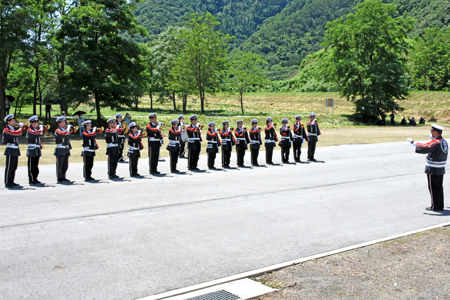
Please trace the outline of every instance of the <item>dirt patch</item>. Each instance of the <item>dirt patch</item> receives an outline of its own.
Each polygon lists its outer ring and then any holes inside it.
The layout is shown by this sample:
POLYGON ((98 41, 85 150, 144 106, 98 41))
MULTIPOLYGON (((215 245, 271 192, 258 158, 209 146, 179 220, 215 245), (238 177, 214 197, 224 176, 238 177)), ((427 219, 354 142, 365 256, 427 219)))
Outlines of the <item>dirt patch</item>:
POLYGON ((279 290, 275 292, 256 299, 266 300, 295 299, 450 299, 450 291, 450 228, 446 227, 416 234, 406 237, 310 261, 257 277, 253 279, 279 290))

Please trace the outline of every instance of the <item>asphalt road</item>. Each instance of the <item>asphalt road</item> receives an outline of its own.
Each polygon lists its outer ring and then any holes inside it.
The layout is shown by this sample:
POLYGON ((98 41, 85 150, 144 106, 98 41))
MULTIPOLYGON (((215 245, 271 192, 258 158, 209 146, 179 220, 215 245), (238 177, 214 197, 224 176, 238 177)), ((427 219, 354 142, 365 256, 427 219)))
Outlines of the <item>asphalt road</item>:
MULTIPOLYGON (((48 184, 32 188, 25 183, 22 189, 7 190, 0 187, 0 299, 135 299, 251 270, 444 222, 450 221, 450 212, 434 213, 423 210, 430 203, 424 167, 425 155, 414 154, 414 148, 406 143, 352 145, 318 148, 316 155, 320 162, 283 165, 222 171, 208 171, 132 179, 128 177, 128 164, 119 164, 118 174, 126 177, 121 181, 107 181, 105 162, 95 162, 93 177, 101 179, 98 183, 85 183, 82 179, 82 164, 71 164, 67 177, 76 181, 71 185, 55 184, 55 165, 41 166, 40 180, 48 184)), ((26 167, 19 167, 15 182, 27 183, 26 167)), ((142 160, 139 168, 141 174, 148 174, 147 160, 142 160)), ((169 163, 160 161, 160 170, 168 173, 169 163)), ((444 190, 450 192, 450 181, 444 177, 444 190)), ((179 161, 179 170, 186 171, 186 160, 179 161)), ((201 156, 200 167, 206 169, 206 156, 201 156)), ((279 151, 274 152, 275 163, 281 161, 279 151)), ((259 162, 265 159, 262 151, 259 162)), ((247 152, 246 159, 248 165, 250 156, 247 152)), ((219 156, 215 166, 220 166, 219 156)), ((232 162, 236 161, 233 153, 232 162)))

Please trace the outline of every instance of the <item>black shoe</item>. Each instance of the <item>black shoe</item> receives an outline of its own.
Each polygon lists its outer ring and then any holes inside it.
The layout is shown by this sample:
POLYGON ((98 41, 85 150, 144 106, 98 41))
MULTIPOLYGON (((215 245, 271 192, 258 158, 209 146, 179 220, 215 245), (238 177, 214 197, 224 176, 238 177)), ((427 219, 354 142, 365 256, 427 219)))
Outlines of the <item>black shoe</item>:
POLYGON ((200 169, 196 167, 191 170, 198 171, 200 170, 200 169))
POLYGON ((209 167, 210 170, 216 170, 216 168, 214 167, 209 167))
POLYGON ((426 207, 426 210, 433 211, 432 207, 426 207))
POLYGON ((111 175, 110 174, 109 179, 116 179, 120 177, 116 175, 115 175, 111 175))
POLYGON ((65 182, 71 182, 69 179, 65 178, 63 178, 62 181, 65 182))
POLYGON ((172 170, 171 173, 179 173, 181 171, 177 170, 172 170))
POLYGON ((20 185, 16 183, 12 183, 12 185, 17 186, 15 187, 19 186, 20 186, 20 185))
POLYGON ((16 187, 12 184, 5 184, 5 188, 13 188, 16 187))
POLYGON ((142 176, 138 173, 134 173, 136 174, 132 174, 129 176, 133 177, 137 177, 142 176))
POLYGON ((34 184, 40 184, 42 183, 38 180, 34 180, 34 184))
POLYGON ((94 181, 95 179, 96 178, 88 177, 84 179, 86 180, 84 181, 94 181))

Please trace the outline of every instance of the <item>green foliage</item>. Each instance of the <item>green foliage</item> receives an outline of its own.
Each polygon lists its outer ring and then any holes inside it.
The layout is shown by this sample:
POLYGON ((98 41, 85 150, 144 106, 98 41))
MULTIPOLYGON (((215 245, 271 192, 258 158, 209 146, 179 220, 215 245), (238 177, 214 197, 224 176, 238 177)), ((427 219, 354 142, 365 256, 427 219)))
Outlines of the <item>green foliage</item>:
POLYGON ((191 17, 185 24, 186 30, 181 31, 179 37, 184 43, 182 51, 178 54, 173 67, 170 71, 170 76, 173 76, 172 85, 173 89, 180 91, 190 91, 195 88, 198 92, 201 103, 201 112, 204 113, 205 99, 205 91, 214 91, 220 84, 224 77, 224 71, 227 66, 227 59, 228 43, 232 38, 228 35, 226 35, 217 30, 219 23, 216 18, 209 13, 205 13, 201 15, 194 13, 191 17))
POLYGON ((450 87, 450 29, 445 31, 440 29, 436 26, 435 28, 427 28, 422 36, 416 36, 414 43, 414 50, 411 55, 412 73, 412 78, 414 83, 414 87, 420 90, 448 90, 450 87))
POLYGON ((229 90, 238 92, 241 105, 241 111, 244 115, 243 96, 244 92, 248 92, 250 88, 263 86, 267 81, 266 77, 263 73, 262 66, 267 65, 267 61, 263 60, 260 55, 253 53, 243 53, 233 58, 228 71, 227 85, 230 89, 229 90))
POLYGON ((374 119, 382 113, 402 109, 393 99, 403 99, 408 94, 409 86, 407 71, 407 61, 406 56, 410 48, 410 44, 407 35, 413 28, 413 18, 392 17, 397 14, 395 5, 389 4, 383 4, 381 0, 366 0, 359 5, 357 13, 348 15, 344 18, 337 19, 327 25, 326 41, 324 45, 328 47, 327 51, 331 51, 331 61, 334 65, 333 74, 337 82, 342 86, 341 94, 356 103, 356 113, 366 120, 374 119))

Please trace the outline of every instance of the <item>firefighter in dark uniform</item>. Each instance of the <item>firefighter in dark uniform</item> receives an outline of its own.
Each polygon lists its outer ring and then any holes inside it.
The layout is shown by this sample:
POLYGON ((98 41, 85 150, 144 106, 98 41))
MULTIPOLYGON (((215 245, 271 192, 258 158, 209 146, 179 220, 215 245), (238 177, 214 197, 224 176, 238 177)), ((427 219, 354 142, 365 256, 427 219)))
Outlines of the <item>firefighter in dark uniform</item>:
POLYGON ((252 127, 250 130, 250 135, 249 133, 250 139, 251 160, 252 167, 253 166, 259 166, 258 162, 258 158, 260 147, 262 143, 261 138, 261 127, 258 126, 258 119, 254 119, 250 122, 252 123, 252 127))
POLYGON ((123 154, 125 143, 126 138, 125 137, 124 129, 122 126, 122 120, 123 116, 121 113, 117 113, 115 117, 116 117, 116 126, 118 134, 118 162, 123 162, 125 161, 123 155, 123 154))
POLYGON ((292 135, 290 129, 288 125, 288 120, 289 119, 285 118, 281 120, 283 125, 280 129, 280 133, 281 139, 279 143, 279 145, 281 148, 281 155, 282 163, 289 163, 289 156, 291 145, 292 135))
POLYGON ((66 177, 66 173, 68 169, 70 151, 72 148, 70 141, 70 133, 78 131, 70 125, 66 125, 66 116, 59 116, 56 120, 58 127, 55 131, 55 139, 56 147, 54 151, 54 155, 56 156, 57 183, 67 182, 71 182, 66 177))
POLYGON ((215 163, 216 155, 219 151, 219 147, 221 146, 221 141, 220 143, 219 135, 215 128, 215 122, 210 122, 208 125, 209 128, 207 132, 207 136, 206 137, 208 142, 206 152, 207 152, 208 160, 208 168, 213 170, 216 169, 214 165, 215 163))
POLYGON ((448 155, 448 143, 442 136, 443 127, 435 124, 431 124, 431 141, 427 143, 415 143, 412 139, 408 138, 408 141, 416 147, 416 153, 427 154, 425 172, 427 174, 428 186, 431 198, 431 206, 426 208, 427 210, 438 211, 444 210, 444 200, 443 179, 445 172, 445 167, 448 155))
POLYGON ((5 171, 5 188, 14 188, 15 186, 19 186, 19 184, 14 183, 15 175, 16 170, 18 165, 18 158, 20 154, 19 144, 18 137, 22 135, 24 129, 22 123, 19 123, 19 129, 15 131, 14 126, 16 121, 14 115, 15 114, 8 114, 4 119, 6 126, 4 130, 3 129, 2 141, 6 146, 4 154, 6 156, 5 171))
POLYGON ((115 179, 120 177, 116 175, 116 173, 118 162, 118 155, 119 151, 118 144, 118 135, 115 118, 107 120, 108 127, 105 131, 105 139, 107 146, 106 154, 108 155, 108 175, 109 179, 115 179))
POLYGON ((244 167, 244 162, 245 152, 248 148, 248 145, 250 142, 249 136, 247 131, 245 127, 243 127, 243 120, 238 120, 237 123, 237 127, 235 131, 236 144, 237 164, 238 167, 244 167))
POLYGON ((171 123, 171 127, 169 130, 169 143, 167 147, 168 152, 169 150, 170 159, 170 163, 171 173, 180 173, 177 169, 178 158, 181 150, 181 128, 180 130, 178 120, 172 120, 171 123))
POLYGON ((318 140, 318 136, 322 134, 321 133, 316 118, 316 114, 313 112, 309 114, 310 120, 307 124, 308 138, 308 160, 311 161, 316 161, 315 157, 314 159, 315 154, 316 144, 318 140))
POLYGON ((230 161, 232 149, 236 142, 229 127, 229 120, 228 122, 227 120, 222 122, 224 128, 220 131, 220 135, 222 140, 222 167, 225 168, 230 168, 230 161))
POLYGON ((163 136, 160 130, 160 128, 157 122, 157 113, 153 113, 148 116, 150 121, 146 129, 148 141, 148 147, 149 167, 149 171, 151 175, 159 174, 161 173, 157 170, 158 164, 158 160, 159 158, 161 145, 163 144, 163 136))
POLYGON ((41 138, 43 134, 44 127, 39 124, 38 116, 33 116, 27 120, 30 124, 30 126, 27 130, 27 136, 28 146, 27 150, 28 164, 28 172, 29 184, 38 184, 42 183, 38 180, 39 170, 39 160, 42 155, 41 150, 43 147, 41 142, 41 138))
POLYGON ((83 158, 84 167, 83 170, 83 176, 85 179, 85 181, 91 181, 96 180, 92 176, 92 169, 94 164, 95 150, 99 149, 98 144, 96 140, 97 130, 98 129, 94 127, 92 130, 92 120, 88 120, 82 123, 84 129, 82 133, 83 143, 83 149, 81 155, 83 158))
POLYGON ((127 155, 129 158, 129 167, 130 177, 137 177, 141 175, 138 172, 138 163, 140 156, 140 152, 144 147, 142 141, 143 136, 142 132, 137 130, 137 126, 135 122, 131 122, 129 125, 128 142, 128 151, 127 155))
MULTIPOLYGON (((185 150, 186 140, 185 142, 182 138, 180 141, 180 148, 179 157, 181 158, 185 158, 185 150)), ((182 114, 178 116, 178 127, 181 132, 183 126, 185 126, 184 121, 184 117, 182 114)))
POLYGON ((278 138, 274 128, 272 124, 273 120, 271 117, 267 117, 269 118, 266 118, 265 137, 266 158, 266 163, 269 164, 273 164, 272 158, 273 156, 273 150, 276 145, 276 143, 278 140, 278 138))
POLYGON ((197 125, 197 115, 192 115, 190 118, 191 124, 188 126, 186 128, 188 136, 188 169, 192 171, 194 170, 198 170, 198 162, 201 149, 201 143, 202 141, 200 129, 197 125))
POLYGON ((296 123, 292 126, 293 132, 293 149, 295 162, 301 162, 301 148, 304 141, 304 140, 308 140, 308 137, 305 128, 301 122, 302 116, 298 115, 297 117, 296 115, 296 123))

